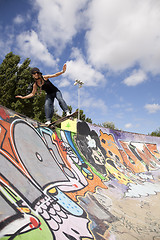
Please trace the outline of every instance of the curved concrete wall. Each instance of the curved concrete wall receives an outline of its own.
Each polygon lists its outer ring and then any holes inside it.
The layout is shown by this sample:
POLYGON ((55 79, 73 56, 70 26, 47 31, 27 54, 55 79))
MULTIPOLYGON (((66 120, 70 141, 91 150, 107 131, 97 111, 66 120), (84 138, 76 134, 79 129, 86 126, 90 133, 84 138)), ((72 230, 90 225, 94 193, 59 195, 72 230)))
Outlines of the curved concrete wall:
POLYGON ((99 127, 79 121, 77 124, 77 133, 58 129, 54 130, 44 127, 40 127, 32 120, 17 114, 12 111, 1 106, 0 111, 0 187, 1 191, 0 204, 0 239, 23 239, 52 240, 85 239, 110 240, 114 239, 129 240, 135 239, 156 240, 160 239, 160 209, 159 205, 160 197, 160 138, 120 131, 113 131, 109 129, 99 127))

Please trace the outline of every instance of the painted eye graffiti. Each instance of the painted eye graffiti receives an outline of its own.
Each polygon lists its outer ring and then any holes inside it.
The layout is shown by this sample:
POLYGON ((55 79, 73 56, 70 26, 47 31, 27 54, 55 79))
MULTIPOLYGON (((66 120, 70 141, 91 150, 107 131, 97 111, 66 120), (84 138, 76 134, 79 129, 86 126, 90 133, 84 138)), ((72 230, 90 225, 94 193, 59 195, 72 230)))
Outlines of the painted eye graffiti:
POLYGON ((101 139, 101 142, 105 144, 106 143, 105 139, 101 139))
POLYGON ((102 156, 102 155, 98 150, 97 153, 101 158, 102 156))
POLYGON ((96 156, 94 156, 95 160, 99 162, 100 162, 98 157, 96 156))
MULTIPOLYGON (((105 160, 103 159, 101 159, 95 155, 94 154, 94 158, 96 162, 101 164, 105 164, 105 160)), ((102 155, 101 154, 101 156, 102 156, 102 155)))
POLYGON ((43 158, 41 156, 38 152, 36 152, 36 156, 39 161, 42 162, 43 162, 43 158))
POLYGON ((115 154, 116 160, 120 161, 119 157, 116 155, 115 154))
POLYGON ((111 155, 109 156, 113 156, 113 153, 110 151, 107 152, 111 155))

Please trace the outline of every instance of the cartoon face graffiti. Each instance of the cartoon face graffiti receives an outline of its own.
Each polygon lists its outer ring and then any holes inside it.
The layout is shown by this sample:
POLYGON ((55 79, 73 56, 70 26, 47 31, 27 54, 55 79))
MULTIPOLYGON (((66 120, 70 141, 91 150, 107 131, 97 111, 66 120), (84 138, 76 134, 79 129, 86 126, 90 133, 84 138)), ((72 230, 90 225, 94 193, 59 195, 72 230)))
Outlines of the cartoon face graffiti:
POLYGON ((119 162, 123 163, 123 160, 119 150, 112 135, 111 134, 103 133, 100 129, 100 138, 99 136, 101 143, 102 147, 106 150, 106 157, 109 157, 115 160, 115 162, 119 162))
POLYGON ((105 158, 101 151, 99 147, 95 148, 92 148, 92 155, 91 155, 97 165, 104 165, 105 163, 105 158))

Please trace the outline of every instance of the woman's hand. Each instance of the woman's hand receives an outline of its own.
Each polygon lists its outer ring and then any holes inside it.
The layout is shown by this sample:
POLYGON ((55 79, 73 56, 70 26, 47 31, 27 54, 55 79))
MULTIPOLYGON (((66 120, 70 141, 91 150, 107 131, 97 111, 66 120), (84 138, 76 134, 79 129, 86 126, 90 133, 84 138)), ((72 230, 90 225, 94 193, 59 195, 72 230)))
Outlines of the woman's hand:
POLYGON ((19 98, 23 99, 23 96, 19 95, 18 95, 14 97, 19 98))
POLYGON ((63 66, 63 68, 62 72, 64 73, 66 71, 66 67, 67 67, 65 63, 63 66))
POLYGON ((54 74, 48 75, 43 75, 43 77, 45 81, 49 78, 57 77, 64 73, 65 73, 67 65, 66 67, 66 63, 65 65, 64 63, 62 71, 58 72, 54 74))

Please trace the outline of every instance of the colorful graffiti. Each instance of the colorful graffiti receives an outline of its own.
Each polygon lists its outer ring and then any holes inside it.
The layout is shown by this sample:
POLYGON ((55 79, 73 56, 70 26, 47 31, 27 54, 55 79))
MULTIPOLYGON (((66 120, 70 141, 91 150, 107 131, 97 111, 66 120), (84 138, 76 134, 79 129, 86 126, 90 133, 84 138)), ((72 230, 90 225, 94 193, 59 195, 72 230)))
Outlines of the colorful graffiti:
POLYGON ((52 130, 46 127, 35 126, 36 122, 30 119, 22 117, 1 106, 0 109, 0 188, 1 199, 0 210, 0 239, 4 240, 8 239, 44 239, 48 240, 55 239, 72 240, 103 239, 107 240, 118 239, 160 239, 159 209, 160 189, 160 138, 136 134, 127 133, 120 131, 114 131, 78 121, 77 126, 77 133, 59 129, 52 130))

